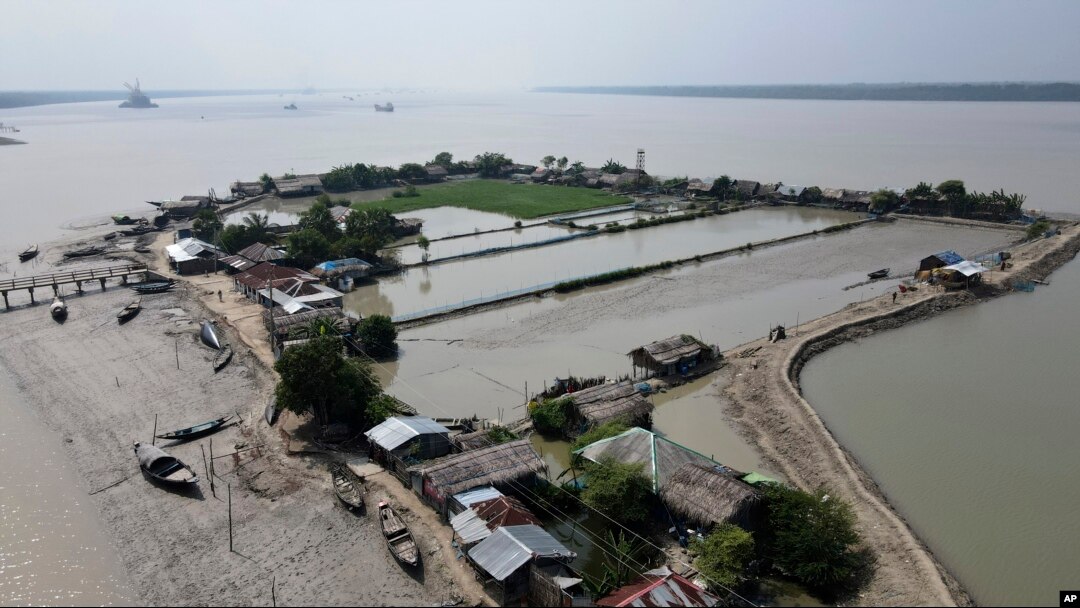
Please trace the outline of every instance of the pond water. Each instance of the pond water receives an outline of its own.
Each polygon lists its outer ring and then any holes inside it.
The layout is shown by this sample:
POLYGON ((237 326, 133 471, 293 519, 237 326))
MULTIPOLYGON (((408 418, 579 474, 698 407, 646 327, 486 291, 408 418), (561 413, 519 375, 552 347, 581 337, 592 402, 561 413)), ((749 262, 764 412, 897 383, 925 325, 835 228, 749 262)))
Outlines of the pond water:
POLYGON ((759 241, 807 232, 858 219, 857 213, 793 207, 751 209, 737 213, 572 241, 564 244, 410 269, 398 275, 386 276, 359 286, 345 298, 345 308, 366 316, 377 313, 395 316, 513 290, 635 266, 645 265, 707 253, 759 241))
POLYGON ((1039 286, 1033 294, 1017 293, 838 347, 809 361, 800 379, 805 394, 841 444, 851 451, 923 540, 982 605, 1055 605, 1058 590, 1078 588, 1080 556, 1080 443, 1075 436, 1080 424, 1080 374, 1075 373, 1080 327, 1075 318, 1075 303, 1080 296, 1080 262, 1074 261, 1052 274, 1050 286, 1039 286))
MULTIPOLYGON (((483 234, 469 235, 430 243, 428 250, 429 260, 436 261, 443 258, 471 253, 496 247, 517 246, 530 243, 537 243, 551 239, 566 236, 580 231, 548 224, 539 225, 483 234)), ((421 262, 424 251, 414 244, 408 244, 384 252, 394 252, 401 264, 413 264, 421 262)), ((426 224, 424 234, 428 233, 426 224)), ((409 240, 415 242, 415 236, 409 240)))

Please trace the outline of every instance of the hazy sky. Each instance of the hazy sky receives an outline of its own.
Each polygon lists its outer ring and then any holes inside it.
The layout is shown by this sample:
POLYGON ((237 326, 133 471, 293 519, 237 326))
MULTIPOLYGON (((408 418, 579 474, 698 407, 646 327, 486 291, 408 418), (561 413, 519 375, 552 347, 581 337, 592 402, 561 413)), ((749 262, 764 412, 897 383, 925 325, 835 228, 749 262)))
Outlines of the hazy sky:
POLYGON ((141 77, 145 90, 199 88, 379 88, 383 87, 514 88, 545 85, 840 83, 847 82, 1049 80, 1080 81, 1080 0, 1042 1, 949 0, 876 2, 872 0, 785 2, 761 1, 545 1, 523 2, 381 0, 374 2, 331 0, 227 0, 168 2, 116 0, 0 0, 0 89, 118 89, 121 82, 141 77))

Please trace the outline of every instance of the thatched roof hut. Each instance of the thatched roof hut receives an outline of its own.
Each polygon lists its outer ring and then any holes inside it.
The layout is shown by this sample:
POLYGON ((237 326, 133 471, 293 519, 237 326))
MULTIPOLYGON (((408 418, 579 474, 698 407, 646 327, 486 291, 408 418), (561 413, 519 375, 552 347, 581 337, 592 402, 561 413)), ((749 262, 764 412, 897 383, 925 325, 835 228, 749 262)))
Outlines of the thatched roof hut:
POLYGON ((702 525, 709 525, 727 522, 746 526, 752 519, 753 512, 760 501, 760 495, 753 487, 739 479, 742 474, 726 468, 691 462, 683 465, 670 477, 660 492, 660 497, 672 512, 702 525))
POLYGON ((572 435, 619 418, 625 419, 630 426, 651 427, 651 416, 654 406, 639 392, 631 381, 626 380, 612 384, 601 384, 580 390, 569 394, 576 412, 575 428, 570 429, 572 435))
POLYGON ((711 360, 714 356, 713 349, 699 340, 689 335, 683 334, 647 344, 627 353, 635 366, 663 375, 670 375, 711 360))
POLYGON ((459 492, 483 485, 501 485, 530 482, 533 477, 547 468, 542 458, 537 454, 528 440, 522 439, 449 456, 420 464, 410 468, 410 473, 421 478, 424 498, 434 502, 440 508, 445 507, 447 498, 459 492))

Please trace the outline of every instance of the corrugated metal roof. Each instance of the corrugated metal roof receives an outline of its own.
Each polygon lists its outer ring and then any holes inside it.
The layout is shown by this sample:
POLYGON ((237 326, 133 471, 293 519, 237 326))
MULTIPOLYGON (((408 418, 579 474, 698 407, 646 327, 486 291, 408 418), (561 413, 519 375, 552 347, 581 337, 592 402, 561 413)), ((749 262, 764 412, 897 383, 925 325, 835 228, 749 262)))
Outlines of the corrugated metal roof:
POLYGON ((413 438, 423 434, 448 434, 449 430, 430 418, 418 416, 410 417, 391 417, 365 433, 369 440, 387 450, 394 450, 413 438))
POLYGON ((198 258, 201 253, 208 252, 220 256, 228 255, 223 252, 215 248, 210 244, 193 237, 189 237, 181 240, 171 245, 166 246, 166 250, 170 258, 175 262, 181 262, 198 258))
POLYGON ((502 581, 534 557, 566 558, 570 560, 576 558, 576 553, 569 550, 543 529, 534 525, 501 527, 469 551, 469 557, 481 568, 496 580, 502 581))
POLYGON ((493 487, 481 487, 454 495, 453 498, 464 507, 467 508, 477 503, 498 498, 504 496, 501 492, 493 487))
POLYGON ((472 544, 483 540, 490 536, 492 532, 488 527, 486 521, 479 517, 475 510, 468 509, 451 518, 450 523, 456 533, 461 539, 464 544, 472 544))
POLYGON ((942 270, 955 271, 960 273, 967 277, 973 276, 987 271, 987 269, 980 264, 966 260, 964 261, 947 266, 942 270))
POLYGON ((698 587, 684 577, 673 573, 670 569, 664 567, 646 572, 642 578, 629 585, 622 587, 595 603, 599 606, 675 607, 711 607, 719 604, 719 598, 698 587))
POLYGON ((658 492, 672 475, 683 465, 690 462, 711 466, 720 464, 711 459, 688 448, 642 428, 635 427, 613 437, 598 441, 574 452, 594 462, 598 462, 605 456, 609 456, 622 463, 640 463, 644 465, 643 473, 650 478, 653 492, 658 492))

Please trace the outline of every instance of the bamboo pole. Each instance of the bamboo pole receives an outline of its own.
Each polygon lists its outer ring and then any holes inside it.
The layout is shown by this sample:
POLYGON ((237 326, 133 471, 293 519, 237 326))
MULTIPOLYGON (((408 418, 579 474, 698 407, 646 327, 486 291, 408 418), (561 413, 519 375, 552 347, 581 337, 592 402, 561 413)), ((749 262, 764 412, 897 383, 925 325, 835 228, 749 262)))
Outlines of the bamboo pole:
POLYGON ((154 431, 153 429, 152 438, 152 446, 157 444, 156 443, 156 431, 158 424, 158 414, 155 414, 154 431))
POLYGON ((230 552, 234 552, 233 545, 233 531, 231 501, 231 483, 227 485, 228 493, 228 513, 229 535, 229 548, 230 552))

